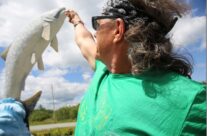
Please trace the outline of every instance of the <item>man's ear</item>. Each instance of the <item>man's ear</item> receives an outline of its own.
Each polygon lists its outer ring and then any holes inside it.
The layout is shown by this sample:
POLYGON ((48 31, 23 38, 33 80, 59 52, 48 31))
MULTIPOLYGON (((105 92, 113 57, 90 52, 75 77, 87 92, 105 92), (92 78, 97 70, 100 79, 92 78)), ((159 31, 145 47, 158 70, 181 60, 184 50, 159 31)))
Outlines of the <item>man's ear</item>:
POLYGON ((116 28, 114 32, 114 42, 118 42, 122 40, 124 38, 125 28, 125 24, 123 20, 124 19, 119 18, 115 20, 116 22, 115 21, 116 28))

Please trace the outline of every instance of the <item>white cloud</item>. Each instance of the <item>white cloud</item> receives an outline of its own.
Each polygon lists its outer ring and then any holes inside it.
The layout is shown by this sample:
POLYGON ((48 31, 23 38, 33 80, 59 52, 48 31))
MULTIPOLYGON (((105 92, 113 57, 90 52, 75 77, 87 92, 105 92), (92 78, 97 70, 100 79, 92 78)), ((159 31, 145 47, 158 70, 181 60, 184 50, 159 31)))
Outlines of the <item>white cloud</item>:
MULTIPOLYGON (((171 36, 172 34, 172 41, 175 45, 177 47, 183 47, 194 43, 198 41, 199 40, 201 40, 206 41, 203 38, 205 37, 206 29, 206 18, 205 16, 197 17, 193 17, 189 15, 188 15, 178 20, 178 21, 175 26, 170 33, 171 36)), ((201 45, 197 47, 199 48, 201 45)))
POLYGON ((44 74, 43 72, 41 76, 44 77, 61 77, 67 74, 68 72, 68 70, 66 69, 52 68, 54 69, 48 69, 50 70, 44 72, 44 74))
POLYGON ((90 82, 92 78, 92 74, 88 72, 87 73, 83 73, 82 76, 84 80, 85 81, 90 82))
POLYGON ((62 70, 59 69, 55 69, 44 72, 36 77, 32 75, 28 76, 27 80, 26 81, 25 91, 22 92, 22 99, 25 99, 32 95, 38 90, 42 90, 43 93, 39 102, 39 104, 43 105, 43 106, 48 108, 52 108, 53 104, 52 95, 52 89, 54 95, 56 108, 58 108, 61 106, 63 106, 73 104, 78 104, 80 101, 80 99, 77 100, 77 98, 81 98, 87 88, 88 84, 86 83, 72 83, 66 80, 63 76, 64 75, 67 73, 67 70, 60 71, 62 70), (78 103, 74 103, 74 101, 76 102, 78 103))
MULTIPOLYGON (((53 109, 53 104, 52 87, 55 100, 55 105, 56 109, 67 105, 74 105, 79 103, 84 93, 87 89, 88 85, 88 82, 81 83, 75 82, 70 82, 66 79, 63 77, 68 73, 68 69, 64 69, 54 68, 41 73, 36 77, 32 75, 29 75, 27 79, 26 78, 25 89, 21 95, 21 99, 24 100, 32 96, 36 91, 41 90, 42 90, 42 95, 37 105, 41 105, 47 108, 53 109)), ((5 73, 3 69, 0 74, 0 87, 1 85, 0 92, 0 98, 1 98, 4 87, 5 75, 5 73)))

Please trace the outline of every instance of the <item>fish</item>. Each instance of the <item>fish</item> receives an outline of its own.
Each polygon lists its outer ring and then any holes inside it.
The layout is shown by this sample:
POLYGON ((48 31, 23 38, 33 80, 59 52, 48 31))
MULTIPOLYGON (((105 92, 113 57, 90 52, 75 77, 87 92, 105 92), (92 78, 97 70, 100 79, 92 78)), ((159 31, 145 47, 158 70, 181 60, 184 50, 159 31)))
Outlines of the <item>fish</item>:
POLYGON ((15 38, 11 44, 0 56, 5 60, 5 86, 4 86, 1 98, 6 98, 11 97, 20 100, 21 95, 21 91, 23 91, 25 86, 25 81, 32 69, 36 63, 39 70, 44 70, 44 64, 42 59, 42 55, 45 50, 49 45, 58 53, 58 41, 56 35, 59 31, 63 24, 66 17, 65 14, 65 7, 49 11, 32 20, 29 24, 25 26, 22 30, 15 38))

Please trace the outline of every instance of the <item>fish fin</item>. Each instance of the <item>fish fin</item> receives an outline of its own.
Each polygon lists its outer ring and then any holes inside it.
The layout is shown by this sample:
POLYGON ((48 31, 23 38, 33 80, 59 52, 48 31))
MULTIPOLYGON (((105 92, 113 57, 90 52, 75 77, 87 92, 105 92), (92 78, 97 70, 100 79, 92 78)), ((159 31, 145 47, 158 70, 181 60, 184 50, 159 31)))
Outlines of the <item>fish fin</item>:
POLYGON ((31 64, 35 64, 36 60, 36 54, 34 52, 31 57, 31 64))
POLYGON ((42 91, 39 91, 37 92, 31 97, 21 102, 24 104, 24 105, 26 109, 28 114, 30 114, 34 109, 42 93, 42 91))
POLYGON ((42 58, 41 56, 37 63, 39 71, 40 70, 44 70, 44 64, 42 58))
POLYGON ((11 46, 11 44, 9 47, 4 50, 1 54, 1 58, 5 61, 6 61, 6 58, 8 53, 11 46))
POLYGON ((56 35, 55 37, 52 41, 50 45, 57 53, 58 51, 58 41, 56 35))
POLYGON ((51 40, 50 39, 50 23, 45 22, 43 25, 43 27, 42 38, 46 40, 47 41, 51 40))

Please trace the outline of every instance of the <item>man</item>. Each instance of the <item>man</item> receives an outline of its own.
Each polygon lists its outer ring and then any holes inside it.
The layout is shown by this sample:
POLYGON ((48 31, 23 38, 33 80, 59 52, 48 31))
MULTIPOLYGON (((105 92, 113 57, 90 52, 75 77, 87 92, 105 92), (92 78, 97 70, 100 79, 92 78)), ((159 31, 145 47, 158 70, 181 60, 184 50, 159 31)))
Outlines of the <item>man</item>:
POLYGON ((178 17, 185 13, 188 8, 182 3, 178 3, 173 0, 159 0, 155 1, 141 0, 109 0, 105 7, 101 16, 92 17, 92 23, 93 27, 96 31, 95 38, 87 29, 81 19, 75 11, 70 10, 65 12, 70 22, 74 25, 76 42, 80 49, 83 55, 87 60, 89 64, 95 71, 92 82, 81 103, 78 116, 76 131, 76 136, 107 136, 111 135, 116 136, 150 135, 159 136, 197 135, 205 135, 205 131, 206 127, 205 122, 205 86, 189 79, 192 70, 191 65, 187 59, 177 54, 172 52, 172 45, 169 38, 165 36, 172 28, 176 22, 178 17))

